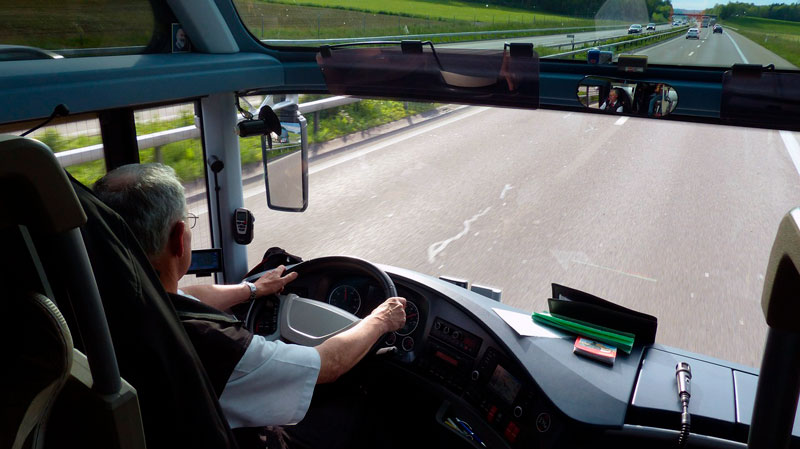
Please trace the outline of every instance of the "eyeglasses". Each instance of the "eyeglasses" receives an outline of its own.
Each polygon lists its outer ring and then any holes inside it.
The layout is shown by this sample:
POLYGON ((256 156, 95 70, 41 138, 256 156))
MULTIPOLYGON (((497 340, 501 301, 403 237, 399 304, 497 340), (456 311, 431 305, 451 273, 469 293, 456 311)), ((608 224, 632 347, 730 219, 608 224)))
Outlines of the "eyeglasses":
POLYGON ((198 216, 192 213, 187 213, 186 218, 184 221, 189 225, 190 229, 194 228, 197 222, 198 216))

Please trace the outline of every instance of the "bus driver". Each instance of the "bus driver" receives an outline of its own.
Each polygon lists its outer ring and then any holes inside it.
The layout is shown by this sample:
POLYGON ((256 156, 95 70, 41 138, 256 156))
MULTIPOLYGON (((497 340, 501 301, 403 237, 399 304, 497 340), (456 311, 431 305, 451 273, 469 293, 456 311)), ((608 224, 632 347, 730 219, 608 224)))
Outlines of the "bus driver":
MULTIPOLYGON (((184 189, 172 168, 161 164, 132 164, 117 168, 107 174, 94 185, 96 195, 124 218, 139 241, 170 297, 211 380, 227 420, 231 428, 276 426, 296 423, 303 419, 309 407, 315 384, 332 382, 356 365, 383 334, 399 329, 405 324, 405 298, 390 297, 355 326, 327 340, 315 348, 268 340, 243 328, 240 322, 218 310, 250 299, 250 288, 243 285, 223 286, 207 285, 187 287, 193 296, 188 295, 178 289, 178 282, 187 272, 191 258, 191 226, 188 220, 184 189)), ((258 295, 267 295, 279 292, 296 274, 283 276, 284 266, 261 277, 256 283, 258 295)))

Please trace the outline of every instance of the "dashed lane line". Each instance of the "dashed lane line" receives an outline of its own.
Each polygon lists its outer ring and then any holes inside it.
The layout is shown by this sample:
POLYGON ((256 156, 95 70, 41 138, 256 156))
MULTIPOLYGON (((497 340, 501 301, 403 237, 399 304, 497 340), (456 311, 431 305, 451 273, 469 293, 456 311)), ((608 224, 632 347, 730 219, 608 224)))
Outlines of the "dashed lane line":
POLYGON ((794 136, 792 132, 788 131, 780 131, 780 135, 785 145, 794 165, 797 172, 800 176, 800 145, 794 136))

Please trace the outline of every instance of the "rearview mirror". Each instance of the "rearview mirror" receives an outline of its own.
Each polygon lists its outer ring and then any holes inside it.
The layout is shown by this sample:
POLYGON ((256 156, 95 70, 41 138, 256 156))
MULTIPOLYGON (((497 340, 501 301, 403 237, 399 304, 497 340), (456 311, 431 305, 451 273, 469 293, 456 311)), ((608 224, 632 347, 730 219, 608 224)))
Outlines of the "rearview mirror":
POLYGON ((667 84, 630 80, 590 76, 580 81, 577 91, 578 100, 584 107, 614 114, 634 115, 657 118, 665 116, 671 113, 677 105, 678 99, 677 91, 667 84))
POLYGON ((300 113, 296 104, 290 104, 275 111, 280 122, 281 132, 274 143, 268 147, 265 143, 268 137, 262 137, 262 151, 268 207, 275 210, 301 212, 307 208, 308 202, 308 186, 307 135, 306 120, 300 113))

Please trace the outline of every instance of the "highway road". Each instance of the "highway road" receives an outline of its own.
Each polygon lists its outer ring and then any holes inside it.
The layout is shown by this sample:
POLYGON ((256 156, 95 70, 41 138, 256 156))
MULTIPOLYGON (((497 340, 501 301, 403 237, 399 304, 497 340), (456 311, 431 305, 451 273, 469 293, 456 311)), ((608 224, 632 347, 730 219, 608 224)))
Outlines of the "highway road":
POLYGON ((503 302, 530 311, 545 310, 552 282, 565 284, 659 317, 658 342, 753 366, 759 365, 766 329, 759 305, 766 262, 781 215, 800 203, 800 159, 793 161, 789 150, 800 153, 797 133, 735 128, 574 113, 465 107, 442 117, 377 138, 368 139, 344 152, 310 163, 310 208, 303 214, 268 211, 262 185, 249 185, 245 203, 256 215, 256 238, 247 251, 252 266, 269 246, 280 246, 305 258, 339 254, 352 255, 433 275, 448 275, 503 289, 503 302))
MULTIPOLYGON (((574 41, 577 42, 593 40, 606 39, 627 35, 627 28, 622 28, 618 29, 575 33, 564 33, 542 36, 536 36, 520 38, 498 39, 490 40, 462 42, 443 45, 449 48, 497 49, 502 50, 506 42, 519 42, 532 43, 536 46, 544 46, 558 44, 566 44, 572 42, 572 38, 567 38, 566 34, 574 34, 574 41)), ((672 25, 658 25, 655 30, 659 32, 671 30, 672 25)), ((644 37, 647 33, 642 33, 640 36, 644 37)), ((645 26, 648 24, 644 23, 641 25, 645 26)))
POLYGON ((673 64, 703 66, 730 66, 737 63, 756 64, 766 65, 772 63, 778 69, 798 69, 793 65, 779 56, 728 28, 724 27, 722 33, 713 34, 710 28, 700 28, 700 39, 688 39, 681 37, 635 52, 637 54, 647 55, 649 63, 673 64))

